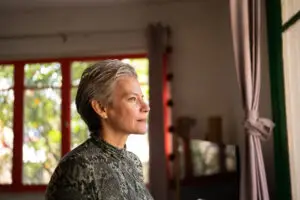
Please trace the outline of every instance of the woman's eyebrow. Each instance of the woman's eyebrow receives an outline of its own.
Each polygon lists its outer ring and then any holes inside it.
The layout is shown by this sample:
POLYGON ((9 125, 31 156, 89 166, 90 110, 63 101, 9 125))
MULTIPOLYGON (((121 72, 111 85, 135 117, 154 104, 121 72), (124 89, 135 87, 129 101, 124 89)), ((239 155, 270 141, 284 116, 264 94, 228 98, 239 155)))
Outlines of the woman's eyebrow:
POLYGON ((129 92, 124 95, 126 96, 132 95, 139 96, 144 97, 144 96, 141 92, 141 94, 134 92, 129 92))

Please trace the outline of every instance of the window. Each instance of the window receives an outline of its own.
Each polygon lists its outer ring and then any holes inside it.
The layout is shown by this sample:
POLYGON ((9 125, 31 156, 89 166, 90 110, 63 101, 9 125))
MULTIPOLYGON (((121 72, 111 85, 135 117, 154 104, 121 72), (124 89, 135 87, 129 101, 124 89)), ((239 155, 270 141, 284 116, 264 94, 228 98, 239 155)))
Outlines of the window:
POLYGON ((25 64, 25 71, 24 84, 25 88, 24 92, 23 125, 23 166, 22 171, 23 173, 22 184, 47 184, 61 156, 61 115, 61 79, 62 81, 61 67, 60 63, 56 62, 54 63, 43 63, 25 64))
MULTIPOLYGON (((71 148, 73 149, 85 140, 88 136, 88 132, 87 127, 81 119, 79 115, 76 110, 75 102, 75 98, 77 89, 80 79, 80 77, 85 68, 97 61, 88 61, 90 62, 82 61, 74 61, 71 65, 72 82, 71 103, 71 132, 73 136, 71 139, 71 148)), ((140 158, 143 165, 144 174, 145 182, 149 182, 149 151, 148 134, 143 135, 130 135, 127 141, 127 149, 133 152, 140 158)), ((123 62, 128 63, 135 67, 142 90, 145 97, 146 101, 149 100, 149 94, 148 71, 148 60, 144 58, 130 59, 122 59, 123 62)))
MULTIPOLYGON (((118 56, 101 58, 85 58, 42 60, 23 62, 18 61, 16 63, 0 65, 0 108, 2 112, 0 114, 0 188, 8 188, 9 191, 24 190, 44 190, 52 174, 60 159, 63 155, 83 142, 88 138, 89 133, 85 124, 76 111, 75 102, 75 96, 82 72, 87 67, 94 62, 105 59, 114 58, 120 59, 124 62, 132 64, 136 69, 142 89, 147 100, 149 100, 148 65, 148 59, 143 55, 135 55, 131 56, 118 56)), ((134 135, 130 136, 127 142, 127 146, 128 150, 134 152, 142 161, 144 169, 145 182, 148 182, 149 160, 149 151, 148 134, 138 136, 134 135)))
POLYGON ((0 65, 0 110, 1 110, 0 115, 0 184, 12 184, 12 167, 13 145, 13 115, 14 93, 13 89, 14 85, 14 65, 0 65))
POLYGON ((71 149, 75 148, 77 146, 81 143, 87 138, 89 133, 87 127, 84 122, 81 118, 79 114, 77 112, 75 102, 75 98, 78 86, 80 81, 81 75, 86 68, 90 65, 96 62, 97 61, 90 61, 86 62, 82 61, 75 61, 71 63, 71 88, 72 86, 71 93, 71 135, 72 133, 71 142, 71 149))
POLYGON ((300 150, 299 146, 300 140, 300 126, 299 122, 300 114, 300 60, 299 56, 300 54, 300 1, 291 1, 290 4, 283 8, 283 13, 289 16, 286 23, 289 23, 286 25, 284 25, 285 29, 282 33, 283 61, 283 72, 284 78, 286 113, 287 132, 289 155, 292 194, 293 198, 298 199, 300 198, 300 193, 299 189, 300 181, 300 158, 298 154, 300 150), (297 20, 289 20, 293 18, 297 20), (297 11, 298 13, 298 18, 297 15, 297 11))
POLYGON ((267 13, 268 33, 270 72, 273 115, 276 126, 274 130, 274 148, 276 175, 276 188, 278 188, 276 196, 279 199, 300 199, 299 187, 300 181, 300 160, 298 155, 300 138, 299 133, 300 127, 298 122, 300 110, 300 94, 299 90, 300 62, 299 58, 300 48, 300 4, 299 0, 276 0, 274 1, 267 1, 266 7, 267 13))
POLYGON ((294 16, 295 16, 298 11, 299 13, 300 7, 300 1, 298 0, 281 0, 281 4, 282 14, 281 12, 282 20, 282 24, 284 24, 294 16))

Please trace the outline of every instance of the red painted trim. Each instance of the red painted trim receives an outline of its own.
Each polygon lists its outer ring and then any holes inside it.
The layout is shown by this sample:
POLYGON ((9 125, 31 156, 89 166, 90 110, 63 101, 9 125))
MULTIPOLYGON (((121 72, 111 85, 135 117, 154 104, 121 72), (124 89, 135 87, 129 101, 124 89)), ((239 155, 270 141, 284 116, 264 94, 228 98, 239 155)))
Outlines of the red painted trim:
POLYGON ((53 86, 25 86, 25 89, 36 90, 42 90, 51 88, 52 89, 61 89, 61 87, 53 86))
POLYGON ((171 178, 171 171, 169 163, 169 156, 171 152, 171 148, 170 143, 171 142, 169 133, 168 128, 170 126, 169 121, 169 112, 168 112, 170 108, 167 105, 167 101, 168 101, 170 97, 169 92, 167 77, 168 59, 168 54, 165 54, 163 57, 163 103, 164 123, 164 134, 165 148, 165 152, 167 167, 167 173, 168 179, 171 178))
POLYGON ((14 72, 14 108, 13 129, 14 133, 13 146, 13 157, 12 178, 14 187, 17 189, 22 185, 22 181, 23 151, 23 120, 24 90, 24 65, 21 63, 15 63, 14 72))
MULTIPOLYGON (((18 62, 27 63, 39 63, 56 62, 60 62, 61 60, 70 61, 68 62, 77 61, 91 61, 96 60, 115 59, 136 58, 146 58, 147 56, 147 54, 127 54, 123 55, 103 55, 99 56, 83 57, 74 57, 56 58, 47 58, 35 59, 21 60, 17 61, 18 62)), ((3 64, 11 64, 17 62, 16 61, 17 60, 0 60, 0 63, 3 64)))
POLYGON ((70 108, 71 104, 71 62, 66 60, 62 60, 64 61, 61 61, 62 83, 61 94, 62 99, 61 110, 61 131, 62 135, 61 146, 61 155, 63 156, 70 151, 71 147, 71 135, 70 130, 71 110, 70 108))

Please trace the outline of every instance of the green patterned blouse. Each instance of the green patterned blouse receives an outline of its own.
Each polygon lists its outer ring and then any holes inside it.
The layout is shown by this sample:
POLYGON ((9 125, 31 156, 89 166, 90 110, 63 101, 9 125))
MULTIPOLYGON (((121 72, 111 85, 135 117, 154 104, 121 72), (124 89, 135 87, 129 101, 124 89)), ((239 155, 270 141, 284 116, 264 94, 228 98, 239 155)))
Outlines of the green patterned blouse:
POLYGON ((138 157, 125 149, 119 149, 109 144, 102 140, 92 136, 92 137, 63 157, 52 176, 46 192, 46 200, 153 200, 143 181, 142 164, 138 157))

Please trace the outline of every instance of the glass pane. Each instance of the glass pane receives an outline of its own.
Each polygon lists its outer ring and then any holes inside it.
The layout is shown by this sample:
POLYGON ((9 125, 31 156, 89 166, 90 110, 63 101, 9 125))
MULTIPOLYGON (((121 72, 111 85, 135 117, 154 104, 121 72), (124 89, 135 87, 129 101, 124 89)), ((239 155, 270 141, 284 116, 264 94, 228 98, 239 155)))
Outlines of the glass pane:
POLYGON ((282 21, 283 25, 285 23, 299 11, 300 11, 300 1, 298 0, 281 0, 282 14, 282 21))
POLYGON ((84 70, 88 67, 98 61, 94 61, 84 62, 76 61, 72 63, 71 70, 72 76, 71 74, 72 80, 72 84, 73 86, 77 86, 79 84, 81 76, 84 70))
MULTIPOLYGON (((149 147, 148 134, 143 135, 132 135, 128 138, 127 143, 127 148, 138 156, 142 162, 143 166, 145 182, 149 182, 149 147)), ((83 142, 87 139, 89 133, 86 125, 80 117, 76 110, 75 101, 75 97, 77 88, 72 89, 72 96, 71 115, 72 123, 71 121, 72 140, 71 138, 72 149, 77 146, 83 142)), ((141 84, 142 90, 145 96, 145 100, 148 102, 149 101, 148 66, 148 59, 142 58, 140 59, 122 59, 123 62, 131 64, 136 69, 138 76, 139 81, 141 84)), ((85 62, 81 62, 77 61, 72 63, 72 85, 77 86, 80 80, 82 72, 89 66, 98 61, 85 62)))
POLYGON ((61 98, 60 90, 56 89, 45 89, 41 90, 25 90, 24 115, 24 130, 23 153, 23 183, 28 184, 47 184, 51 175, 53 172, 61 156, 61 98))
POLYGON ((236 147, 233 145, 229 145, 221 146, 217 144, 208 141, 198 140, 193 139, 191 142, 192 157, 193 161, 194 171, 194 176, 199 176, 208 175, 227 172, 234 171, 236 170, 236 147), (225 171, 221 171, 222 168, 225 171), (223 159, 222 157, 223 154, 223 159))
POLYGON ((141 85, 141 88, 144 96, 144 100, 149 104, 149 85, 147 84, 143 85, 141 85))
MULTIPOLYGON (((148 133, 144 134, 146 135, 130 135, 127 141, 127 149, 132 152, 136 154, 140 159, 143 165, 143 169, 144 179, 147 184, 149 181, 149 144, 148 133)), ((124 59, 121 61, 132 65, 135 69, 138 75, 138 79, 141 84, 142 91, 145 96, 145 101, 149 103, 149 83, 148 78, 149 80, 148 72, 149 64, 148 59, 144 58, 140 58, 136 59, 124 59)))
POLYGON ((11 184, 12 182, 12 165, 13 145, 13 112, 14 94, 13 90, 5 90, 1 91, 0 89, 0 111, 1 109, 0 116, 0 184, 11 184))
POLYGON ((146 84, 147 85, 149 81, 148 73, 148 69, 149 63, 148 59, 144 58, 139 58, 137 59, 123 59, 122 62, 128 63, 134 67, 138 75, 138 79, 139 81, 142 85, 146 84))
MULTIPOLYGON (((148 59, 144 58, 141 58, 137 59, 123 59, 122 62, 128 63, 132 65, 135 69, 138 75, 139 82, 142 84, 148 84, 148 66, 149 64, 148 59)), ((94 61, 84 62, 77 61, 72 63, 72 84, 73 86, 77 86, 79 84, 81 76, 84 70, 88 67, 98 61, 94 61)))
POLYGON ((60 87, 62 78, 60 67, 60 63, 36 63, 34 64, 26 64, 25 67, 25 86, 34 87, 60 87))
MULTIPOLYGON (((75 104, 75 100, 77 89, 78 88, 72 88, 71 95, 72 100, 71 105, 71 131, 72 135, 71 142, 71 149, 73 149, 82 143, 88 138, 89 134, 89 132, 87 126, 80 116, 77 112, 76 106, 75 104)), ((76 61, 74 62, 73 62, 71 67, 72 79, 72 84, 73 86, 77 86, 79 84, 81 76, 84 70, 88 67, 98 61, 92 61, 86 62, 76 61)))
POLYGON ((71 149, 75 148, 76 147, 82 143, 88 138, 89 134, 89 132, 87 126, 83 120, 81 118, 77 111, 75 103, 75 99, 77 90, 77 88, 72 88, 71 95, 72 95, 71 112, 71 136, 72 134, 71 143, 71 149))
POLYGON ((13 145, 13 114, 14 94, 13 90, 14 74, 14 66, 10 65, 0 65, 0 110, 1 110, 0 115, 0 184, 12 184, 12 167, 13 145))
POLYGON ((127 150, 132 152, 139 157, 142 163, 143 167, 143 170, 144 180, 147 184, 149 181, 149 146, 148 133, 144 134, 146 135, 131 135, 129 136, 126 144, 127 148, 127 150))
POLYGON ((287 123, 287 128, 288 136, 290 165, 292 192, 292 196, 296 198, 300 198, 300 192, 299 188, 300 182, 300 158, 299 154, 300 148, 300 126, 299 122, 300 116, 300 59, 300 20, 290 28, 284 32, 283 37, 283 58, 284 70, 285 92, 286 111, 287 123))
POLYGON ((0 83, 0 90, 8 89, 13 87, 14 77, 14 67, 11 65, 0 65, 0 78, 1 76, 0 83))

